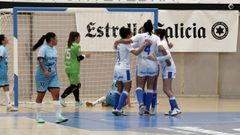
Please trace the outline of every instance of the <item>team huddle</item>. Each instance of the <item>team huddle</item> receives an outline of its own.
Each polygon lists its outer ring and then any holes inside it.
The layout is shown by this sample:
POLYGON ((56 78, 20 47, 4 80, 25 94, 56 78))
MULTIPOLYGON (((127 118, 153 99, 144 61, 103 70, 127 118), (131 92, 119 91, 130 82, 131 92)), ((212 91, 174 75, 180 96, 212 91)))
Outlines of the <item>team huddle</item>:
MULTIPOLYGON (((163 86, 164 93, 168 96, 171 109, 165 114, 167 115, 174 116, 180 114, 181 112, 178 106, 172 90, 172 79, 175 78, 176 68, 172 57, 170 51, 173 45, 168 40, 166 36, 166 30, 162 29, 157 29, 153 34, 153 24, 149 19, 142 27, 143 32, 133 36, 129 28, 122 27, 119 31, 120 39, 114 42, 114 46, 117 51, 117 61, 114 68, 114 82, 112 87, 112 91, 108 92, 107 96, 104 96, 94 102, 87 102, 87 106, 93 106, 101 102, 105 101, 113 107, 112 113, 117 116, 127 115, 123 110, 123 108, 128 102, 130 92, 132 83, 131 79, 130 64, 129 58, 131 53, 137 56, 136 75, 136 96, 139 106, 139 115, 156 115, 157 95, 157 81, 159 74, 160 66, 162 70, 163 86)), ((91 54, 90 53, 82 54, 80 44, 80 34, 77 32, 70 32, 68 42, 65 51, 65 71, 70 84, 60 96, 60 85, 57 72, 57 51, 55 47, 57 44, 57 38, 56 34, 52 32, 48 32, 47 34, 43 35, 33 47, 33 51, 38 50, 37 55, 37 60, 38 64, 35 76, 35 80, 37 92, 36 105, 36 121, 39 123, 44 123, 45 121, 42 116, 42 102, 47 90, 51 93, 54 102, 54 106, 56 114, 56 123, 61 123, 69 120, 62 115, 61 106, 66 107, 65 99, 69 94, 73 93, 77 107, 82 105, 82 102, 79 98, 79 90, 81 86, 79 74, 80 74, 80 62, 86 58, 90 58, 91 54)), ((0 87, 3 87, 6 97, 6 101, 8 102, 7 111, 18 111, 11 104, 9 93, 9 83, 7 75, 8 66, 7 61, 8 55, 5 46, 8 44, 7 39, 4 35, 0 35, 0 87)))
POLYGON ((167 112, 166 115, 174 116, 180 114, 181 112, 178 106, 172 90, 172 79, 175 78, 176 71, 176 67, 172 58, 170 51, 172 44, 168 42, 166 35, 166 30, 162 29, 157 29, 153 35, 153 25, 150 19, 143 24, 143 33, 140 33, 132 37, 132 34, 129 28, 122 27, 120 30, 121 39, 115 42, 115 48, 117 49, 118 57, 117 62, 114 69, 114 78, 117 82, 118 90, 114 96, 114 108, 112 113, 117 116, 122 115, 126 115, 122 109, 131 88, 131 79, 130 70, 129 53, 131 53, 138 56, 137 60, 136 71, 136 95, 139 106, 139 115, 156 115, 157 93, 156 94, 157 87, 157 80, 159 73, 159 66, 161 66, 162 71, 163 85, 163 89, 165 93, 169 98, 169 102, 171 107, 170 111, 167 112))

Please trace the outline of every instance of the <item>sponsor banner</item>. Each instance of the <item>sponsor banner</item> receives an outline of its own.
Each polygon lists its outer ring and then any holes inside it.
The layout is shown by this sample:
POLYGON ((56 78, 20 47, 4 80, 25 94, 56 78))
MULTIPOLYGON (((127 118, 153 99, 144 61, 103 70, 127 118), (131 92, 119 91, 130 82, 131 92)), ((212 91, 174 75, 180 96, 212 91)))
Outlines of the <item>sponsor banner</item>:
POLYGON ((167 30, 167 34, 170 40, 174 45, 173 51, 178 52, 236 52, 237 48, 238 27, 239 23, 239 15, 238 11, 164 11, 162 9, 159 13, 159 28, 163 28, 167 30))
POLYGON ((119 30, 122 26, 127 27, 129 27, 133 33, 135 35, 143 24, 150 18, 153 22, 154 14, 153 12, 110 12, 106 9, 90 9, 86 10, 79 11, 76 13, 76 17, 77 31, 80 32, 81 36, 81 45, 82 51, 96 51, 100 52, 107 51, 105 52, 114 51, 113 47, 114 41, 120 38, 119 34, 119 30))
MULTIPOLYGON (((159 10, 159 28, 163 28, 167 30, 169 41, 173 42, 174 46, 172 51, 177 52, 236 52, 237 44, 238 31, 239 19, 239 15, 238 11, 187 11, 159 10)), ((144 23, 150 18, 154 23, 154 12, 110 12, 106 9, 85 9, 83 10, 79 10, 76 14, 76 19, 77 29, 81 34, 81 40, 82 50, 85 51, 109 52, 113 51, 113 45, 114 41, 120 38, 119 34, 119 30, 122 26, 129 27, 135 35, 144 23)))

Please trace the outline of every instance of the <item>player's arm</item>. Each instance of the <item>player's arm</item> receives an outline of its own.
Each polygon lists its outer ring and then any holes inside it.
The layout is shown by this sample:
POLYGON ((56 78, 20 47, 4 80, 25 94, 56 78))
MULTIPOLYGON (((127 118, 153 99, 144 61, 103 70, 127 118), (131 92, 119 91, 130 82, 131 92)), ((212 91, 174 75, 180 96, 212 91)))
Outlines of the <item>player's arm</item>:
POLYGON ((81 55, 80 45, 79 45, 76 50, 77 55, 77 59, 79 62, 85 59, 86 58, 90 58, 91 54, 90 53, 82 54, 81 55))
POLYGON ((43 57, 39 57, 38 60, 41 68, 44 73, 45 77, 48 78, 49 78, 49 72, 45 69, 44 58, 43 57))
POLYGON ((128 39, 120 39, 115 41, 114 44, 114 49, 117 49, 118 44, 122 43, 123 44, 130 44, 136 42, 138 42, 140 40, 141 36, 142 35, 138 34, 128 39))
POLYGON ((167 50, 167 55, 162 56, 158 56, 158 57, 154 55, 151 55, 147 56, 147 59, 154 61, 164 62, 165 61, 170 59, 171 57, 170 52, 169 54, 167 50))
POLYGON ((79 55, 81 56, 77 56, 77 58, 79 62, 85 59, 86 56, 84 55, 79 55))
POLYGON ((143 44, 144 45, 142 45, 138 48, 133 49, 132 48, 131 53, 137 56, 138 55, 143 51, 145 47, 150 45, 151 44, 149 40, 145 40, 143 44))
POLYGON ((171 50, 173 47, 173 43, 171 42, 169 42, 168 46, 171 50))
POLYGON ((170 43, 167 37, 165 37, 166 40, 168 44, 168 46, 170 49, 173 48, 173 43, 171 41, 170 43))
MULTIPOLYGON (((164 56, 168 55, 168 54, 165 48, 161 45, 160 44, 159 49, 163 55, 164 56)), ((167 66, 171 66, 171 62, 170 59, 165 59, 165 63, 166 61, 167 66)))
POLYGON ((157 60, 161 62, 171 59, 171 57, 170 52, 166 50, 167 55, 166 53, 166 55, 157 57, 157 60))
POLYGON ((82 54, 78 56, 77 57, 77 58, 79 62, 85 59, 86 58, 90 58, 91 57, 91 53, 87 53, 83 54, 82 56, 82 54))
MULTIPOLYGON (((166 49, 162 43, 161 45, 160 37, 157 41, 159 51, 164 55, 162 56, 164 56, 168 55, 166 49)), ((171 63, 170 59, 166 59, 165 61, 167 65, 167 66, 171 66, 171 63)))
POLYGON ((39 52, 38 52, 37 56, 39 63, 40 67, 44 73, 44 76, 47 78, 49 78, 49 72, 46 70, 44 62, 45 54, 45 49, 44 48, 40 48, 39 52))
POLYGON ((120 43, 125 44, 129 44, 133 43, 132 39, 119 39, 121 40, 117 40, 116 43, 119 44, 120 43))
POLYGON ((118 39, 120 40, 116 40, 114 43, 114 49, 116 50, 118 45, 121 43, 124 44, 128 45, 129 44, 133 43, 132 39, 118 39))

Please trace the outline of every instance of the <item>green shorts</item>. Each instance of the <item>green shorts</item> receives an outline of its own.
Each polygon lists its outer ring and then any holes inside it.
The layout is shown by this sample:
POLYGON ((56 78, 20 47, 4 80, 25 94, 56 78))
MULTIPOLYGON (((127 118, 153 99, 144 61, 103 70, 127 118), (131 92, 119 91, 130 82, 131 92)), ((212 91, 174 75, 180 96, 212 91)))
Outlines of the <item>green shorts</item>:
POLYGON ((67 73, 67 74, 70 84, 78 85, 80 82, 80 78, 78 73, 67 73))

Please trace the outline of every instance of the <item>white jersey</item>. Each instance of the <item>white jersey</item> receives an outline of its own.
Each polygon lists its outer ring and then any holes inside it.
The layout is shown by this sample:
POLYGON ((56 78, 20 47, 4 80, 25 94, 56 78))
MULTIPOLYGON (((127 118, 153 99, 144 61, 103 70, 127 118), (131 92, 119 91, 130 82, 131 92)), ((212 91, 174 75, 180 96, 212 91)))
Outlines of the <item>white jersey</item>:
POLYGON ((130 62, 129 58, 130 54, 129 56, 130 52, 134 49, 130 46, 132 45, 120 44, 119 44, 117 48, 117 61, 116 65, 117 65, 123 68, 130 68, 130 62))
MULTIPOLYGON (((161 44, 159 45, 162 45, 165 49, 168 54, 169 56, 170 54, 170 59, 169 59, 171 63, 171 66, 167 66, 165 61, 160 61, 161 66, 163 70, 170 71, 176 71, 176 67, 174 61, 170 52, 170 47, 169 49, 168 42, 165 40, 167 39, 163 39, 162 41, 161 39, 161 44)), ((159 54, 160 57, 163 56, 163 55, 160 51, 159 54)))
POLYGON ((130 65, 129 55, 130 53, 133 49, 130 45, 124 44, 119 44, 117 48, 117 63, 115 64, 114 71, 114 80, 118 81, 122 81, 123 83, 127 82, 131 80, 130 65))
POLYGON ((157 50, 157 47, 160 43, 160 38, 153 34, 151 35, 148 33, 141 33, 143 34, 138 34, 131 38, 132 42, 133 40, 133 45, 136 49, 136 47, 140 47, 142 44, 143 46, 143 44, 146 39, 150 40, 151 44, 152 45, 150 45, 146 47, 145 47, 144 51, 141 52, 138 56, 138 65, 147 64, 156 64, 156 62, 146 59, 147 56, 151 55, 156 54, 157 50))
POLYGON ((153 34, 151 35, 148 33, 141 33, 143 34, 138 34, 130 39, 133 41, 133 45, 132 46, 136 47, 140 47, 144 42, 146 39, 150 40, 151 43, 152 44, 146 47, 145 47, 144 51, 143 51, 138 55, 137 64, 137 76, 143 77, 146 76, 154 76, 158 75, 158 65, 157 61, 154 61, 147 59, 147 56, 156 54, 157 52, 157 47, 160 43, 160 38, 153 34))

